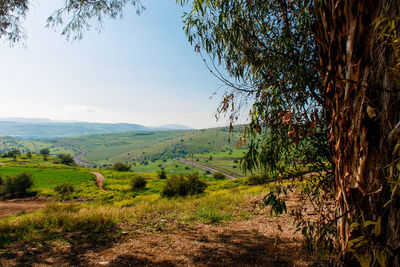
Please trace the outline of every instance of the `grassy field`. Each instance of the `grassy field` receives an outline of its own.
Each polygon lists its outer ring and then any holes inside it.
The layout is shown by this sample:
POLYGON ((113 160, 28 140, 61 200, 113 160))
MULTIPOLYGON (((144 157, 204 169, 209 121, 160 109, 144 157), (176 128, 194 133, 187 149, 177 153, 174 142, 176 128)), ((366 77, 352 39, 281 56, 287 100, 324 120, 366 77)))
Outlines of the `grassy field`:
POLYGON ((211 152, 198 154, 194 154, 193 157, 196 158, 209 158, 211 155, 213 158, 220 159, 238 159, 242 158, 246 150, 247 149, 243 148, 239 149, 235 148, 230 151, 218 152, 211 152))
POLYGON ((237 141, 242 133, 240 128, 233 132, 229 132, 228 128, 215 128, 204 130, 172 131, 154 132, 145 132, 110 134, 100 134, 82 137, 59 139, 54 142, 56 145, 73 146, 87 152, 84 160, 102 165, 112 163, 118 161, 125 162, 158 160, 165 159, 171 159, 191 154, 208 153, 221 153, 221 156, 226 155, 233 157, 240 156, 241 152, 237 151, 237 141))
POLYGON ((0 136, 0 153, 2 153, 11 150, 17 149, 21 151, 21 153, 31 152, 34 153, 39 153, 41 149, 45 148, 50 150, 50 154, 54 155, 59 154, 70 154, 74 155, 75 152, 73 150, 62 147, 57 146, 52 143, 42 141, 34 140, 18 139, 11 137, 4 136, 0 136))
POLYGON ((201 164, 215 169, 220 171, 231 175, 235 177, 241 177, 245 176, 240 167, 239 160, 235 159, 236 160, 230 159, 223 159, 213 158, 212 160, 205 158, 194 158, 193 162, 196 162, 201 164))
POLYGON ((55 196, 54 187, 65 182, 71 184, 75 189, 71 197, 76 198, 95 199, 107 197, 106 195, 95 186, 95 177, 88 168, 87 169, 59 164, 57 158, 50 156, 45 162, 42 156, 33 154, 31 158, 25 158, 24 155, 20 156, 16 160, 8 158, 1 158, 0 161, 0 176, 4 178, 24 172, 31 174, 34 182, 31 192, 35 192, 39 195, 50 196, 55 196))
POLYGON ((35 192, 40 195, 51 196, 56 196, 54 187, 65 182, 71 184, 75 189, 70 198, 81 199, 86 199, 110 201, 120 201, 134 198, 139 195, 159 194, 165 181, 158 178, 157 173, 153 170, 160 170, 162 166, 166 171, 168 176, 178 174, 185 174, 194 172, 198 172, 201 178, 209 181, 213 181, 212 175, 206 174, 203 170, 172 160, 150 162, 148 165, 139 165, 133 168, 133 171, 125 172, 120 172, 109 169, 104 169, 100 170, 83 168, 76 166, 71 166, 63 165, 58 163, 59 159, 55 157, 51 156, 45 161, 41 155, 32 154, 32 158, 27 158, 26 155, 20 155, 16 159, 10 158, 0 158, 0 176, 4 178, 8 176, 14 176, 20 173, 25 172, 31 174, 34 180, 34 184, 31 191, 35 192), (142 190, 134 192, 130 191, 130 186, 132 178, 139 175, 145 177, 148 183, 146 188, 142 190), (93 171, 101 172, 105 177, 105 185, 106 191, 100 190, 95 184, 95 177, 93 171))

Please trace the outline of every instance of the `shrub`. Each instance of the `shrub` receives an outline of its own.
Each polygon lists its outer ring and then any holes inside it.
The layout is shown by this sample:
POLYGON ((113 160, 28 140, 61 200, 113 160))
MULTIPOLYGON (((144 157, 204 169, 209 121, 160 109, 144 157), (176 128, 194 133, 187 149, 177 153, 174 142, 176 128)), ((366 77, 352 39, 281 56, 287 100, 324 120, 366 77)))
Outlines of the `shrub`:
POLYGON ((69 184, 64 182, 64 183, 57 185, 54 189, 55 192, 59 194, 62 198, 66 198, 67 197, 74 191, 74 187, 73 186, 69 184))
POLYGON ((219 172, 217 172, 213 174, 214 179, 225 179, 226 177, 223 173, 219 172))
POLYGON ((167 174, 165 170, 163 169, 161 169, 158 173, 158 178, 162 179, 166 179, 167 178, 167 174))
POLYGON ((132 177, 131 184, 131 190, 133 191, 145 188, 147 183, 146 179, 142 176, 137 176, 133 178, 132 177))
POLYGON ((50 153, 49 149, 45 148, 44 148, 40 150, 40 154, 44 156, 45 155, 49 155, 50 153))
POLYGON ((74 165, 75 163, 73 158, 72 155, 68 154, 59 154, 58 157, 60 158, 60 162, 63 164, 68 165, 74 165))
POLYGON ((198 177, 198 172, 193 174, 188 174, 185 176, 181 175, 177 176, 175 175, 168 178, 161 192, 161 196, 166 197, 181 196, 194 195, 199 194, 204 192, 208 185, 198 177))
POLYGON ((132 168, 128 165, 120 162, 115 162, 117 163, 114 163, 112 168, 117 171, 130 171, 131 169, 132 168))
POLYGON ((14 177, 8 177, 6 181, 5 180, 4 189, 5 193, 11 194, 14 195, 25 195, 30 187, 32 187, 33 183, 32 175, 24 172, 19 174, 18 174, 14 177))
POLYGON ((207 170, 205 172, 206 176, 207 174, 211 174, 211 172, 207 170))
POLYGON ((26 154, 26 155, 28 158, 32 158, 32 152, 28 151, 26 154))
POLYGON ((209 159, 211 162, 213 159, 213 158, 210 154, 209 159))
POLYGON ((237 163, 238 163, 238 160, 237 159, 233 159, 235 160, 232 162, 237 163))
POLYGON ((197 172, 196 173, 188 174, 186 176, 188 184, 188 195, 194 195, 199 194, 204 192, 207 187, 207 183, 201 180, 200 179, 197 172))
POLYGON ((265 174, 261 175, 253 175, 248 178, 247 184, 250 185, 258 185, 267 183, 270 180, 269 177, 265 174))

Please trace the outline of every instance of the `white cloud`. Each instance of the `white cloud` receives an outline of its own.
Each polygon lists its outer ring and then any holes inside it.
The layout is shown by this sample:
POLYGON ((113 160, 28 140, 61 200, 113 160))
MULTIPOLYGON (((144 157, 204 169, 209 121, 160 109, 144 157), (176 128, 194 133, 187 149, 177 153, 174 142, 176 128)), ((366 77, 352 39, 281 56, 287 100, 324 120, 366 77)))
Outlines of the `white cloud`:
POLYGON ((102 110, 98 108, 92 106, 84 105, 69 105, 64 107, 64 110, 71 112, 80 112, 95 113, 102 112, 102 110))

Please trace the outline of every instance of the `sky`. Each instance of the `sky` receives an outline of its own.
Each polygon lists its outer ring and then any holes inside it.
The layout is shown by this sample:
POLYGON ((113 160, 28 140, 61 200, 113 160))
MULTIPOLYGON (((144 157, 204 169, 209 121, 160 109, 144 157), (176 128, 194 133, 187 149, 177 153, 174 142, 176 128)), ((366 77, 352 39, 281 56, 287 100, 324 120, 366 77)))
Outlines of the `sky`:
POLYGON ((0 78, 1 82, 0 117, 50 118, 54 120, 117 123, 121 122, 134 123, 150 126, 169 124, 182 124, 194 128, 207 128, 227 125, 227 120, 216 121, 215 114, 224 89, 220 81, 211 75, 199 56, 189 44, 184 32, 182 19, 183 9, 172 0, 143 0, 146 9, 139 17, 133 7, 126 7, 123 20, 106 19, 100 34, 94 27, 85 34, 83 40, 72 42, 66 40, 60 33, 61 29, 56 30, 45 28, 46 18, 63 2, 52 0, 33 0, 24 27, 28 37, 24 45, 17 44, 12 47, 4 41, 0 41, 0 78))

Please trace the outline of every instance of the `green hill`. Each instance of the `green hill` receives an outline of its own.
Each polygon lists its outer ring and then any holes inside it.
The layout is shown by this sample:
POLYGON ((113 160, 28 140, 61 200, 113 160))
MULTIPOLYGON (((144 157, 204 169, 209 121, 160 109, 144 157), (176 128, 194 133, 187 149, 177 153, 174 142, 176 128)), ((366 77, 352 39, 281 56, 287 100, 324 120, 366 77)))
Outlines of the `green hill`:
POLYGON ((175 131, 151 132, 141 132, 101 134, 80 137, 59 139, 53 143, 58 146, 72 146, 88 153, 84 157, 85 161, 101 164, 110 163, 118 161, 128 162, 139 161, 149 161, 162 160, 194 154, 213 153, 225 153, 227 156, 232 155, 240 155, 237 151, 237 141, 241 135, 242 129, 239 127, 232 132, 226 128, 218 128, 197 130, 175 131))

